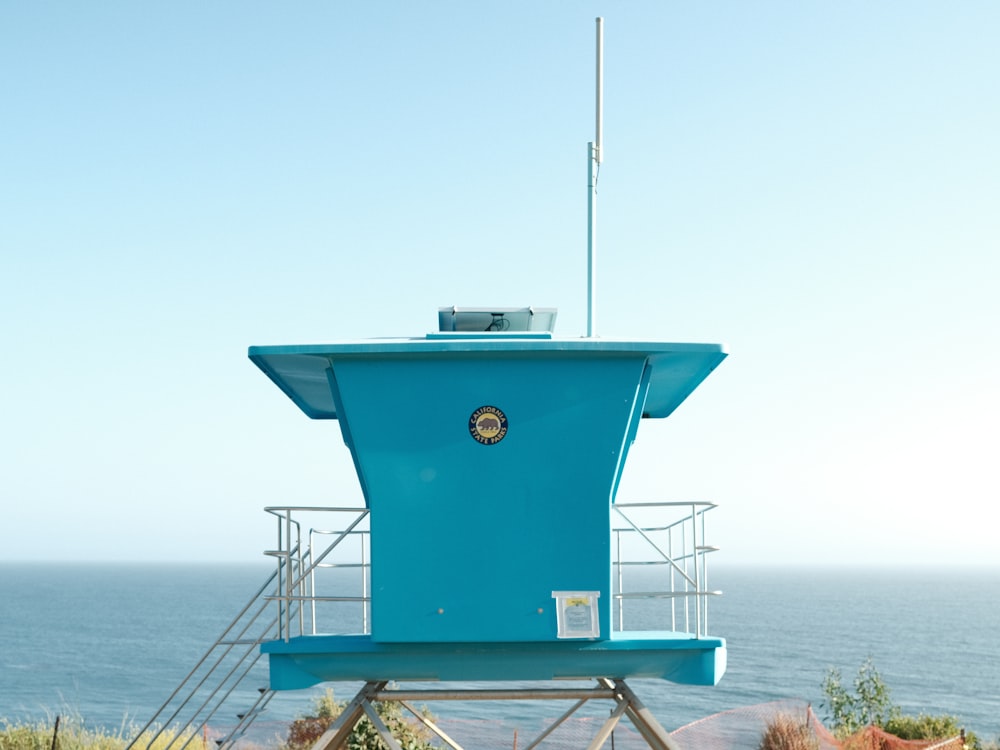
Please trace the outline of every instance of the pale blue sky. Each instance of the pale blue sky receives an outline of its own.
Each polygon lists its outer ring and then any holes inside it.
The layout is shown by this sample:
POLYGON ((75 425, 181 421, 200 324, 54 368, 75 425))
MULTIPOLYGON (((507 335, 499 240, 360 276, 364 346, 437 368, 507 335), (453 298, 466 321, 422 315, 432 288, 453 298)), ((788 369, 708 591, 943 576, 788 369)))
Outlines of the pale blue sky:
POLYGON ((246 358, 246 347, 426 333, 444 304, 558 306, 558 334, 580 336, 586 329, 586 143, 593 138, 594 17, 606 18, 605 164, 600 175, 598 335, 729 344, 731 356, 671 419, 643 423, 621 489, 626 499, 708 499, 719 503, 711 528, 723 563, 1000 563, 996 529, 997 469, 1000 192, 1000 3, 890 2, 237 3, 11 2, 0 5, 0 309, 3 345, 0 393, 1 559, 192 559, 256 561, 273 540, 264 505, 349 503, 361 495, 336 423, 307 420, 246 358))

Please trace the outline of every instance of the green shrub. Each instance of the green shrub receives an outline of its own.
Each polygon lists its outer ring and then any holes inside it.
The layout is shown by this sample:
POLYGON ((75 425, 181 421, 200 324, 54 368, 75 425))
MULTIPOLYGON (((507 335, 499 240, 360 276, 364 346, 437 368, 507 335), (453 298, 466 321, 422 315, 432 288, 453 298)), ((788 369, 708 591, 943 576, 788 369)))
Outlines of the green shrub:
POLYGON ((944 739, 958 736, 961 731, 957 718, 948 715, 936 716, 929 716, 922 714, 916 717, 910 716, 897 716, 888 721, 883 728, 888 732, 903 739, 913 740, 932 739, 944 739))
MULTIPOLYGON (((949 715, 932 716, 921 714, 915 717, 902 715, 893 718, 883 727, 886 731, 902 739, 911 740, 938 740, 949 739, 960 735, 964 731, 956 717, 949 715)), ((966 746, 973 750, 981 750, 983 746, 978 737, 973 732, 965 732, 966 746)))
MULTIPOLYGON (((827 701, 823 705, 828 711, 827 719, 832 722, 832 730, 838 738, 843 739, 856 733, 870 725, 874 725, 895 736, 907 740, 943 740, 958 736, 962 730, 956 718, 950 715, 934 716, 920 715, 915 717, 903 715, 898 707, 892 704, 888 688, 868 656, 860 667, 854 682, 854 693, 848 691, 843 685, 839 670, 830 667, 823 683, 823 691, 827 701)), ((966 746, 971 750, 981 750, 983 746, 975 735, 970 732, 966 734, 966 746)))
POLYGON ((827 720, 832 722, 832 731, 839 738, 847 737, 868 726, 873 725, 884 728, 889 721, 899 716, 899 709, 891 703, 889 689, 878 672, 869 656, 860 667, 854 681, 854 691, 850 692, 843 685, 842 678, 839 670, 831 667, 828 671, 822 687, 826 700, 823 706, 828 712, 827 720))
MULTIPOLYGON (((347 704, 335 700, 332 690, 328 690, 315 700, 312 714, 298 718, 290 725, 286 742, 281 746, 281 750, 308 750, 341 714, 347 704)), ((433 750, 430 740, 432 735, 424 726, 406 716, 403 709, 397 702, 374 702, 376 713, 404 750, 433 750)), ((387 750, 374 725, 364 716, 355 726, 348 740, 347 750, 387 750)))

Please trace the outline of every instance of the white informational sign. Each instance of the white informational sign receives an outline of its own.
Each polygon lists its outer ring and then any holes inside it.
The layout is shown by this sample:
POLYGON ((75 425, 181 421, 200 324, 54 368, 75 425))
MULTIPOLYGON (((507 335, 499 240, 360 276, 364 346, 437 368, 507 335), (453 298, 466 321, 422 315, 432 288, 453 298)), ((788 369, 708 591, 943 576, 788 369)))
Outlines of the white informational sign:
POLYGON ((558 638, 600 638, 600 628, 598 608, 599 591, 553 591, 552 595, 556 602, 558 638))

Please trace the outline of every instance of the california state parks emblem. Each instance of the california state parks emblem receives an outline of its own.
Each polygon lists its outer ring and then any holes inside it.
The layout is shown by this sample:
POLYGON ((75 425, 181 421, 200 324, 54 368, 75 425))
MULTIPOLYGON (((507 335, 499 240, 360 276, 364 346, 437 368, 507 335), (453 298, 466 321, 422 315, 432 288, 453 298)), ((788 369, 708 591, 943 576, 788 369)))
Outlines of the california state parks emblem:
POLYGON ((507 418, 503 411, 494 406, 485 405, 480 407, 473 412, 469 419, 469 430, 472 437, 478 442, 484 445, 494 445, 500 442, 506 435, 508 427, 507 418))

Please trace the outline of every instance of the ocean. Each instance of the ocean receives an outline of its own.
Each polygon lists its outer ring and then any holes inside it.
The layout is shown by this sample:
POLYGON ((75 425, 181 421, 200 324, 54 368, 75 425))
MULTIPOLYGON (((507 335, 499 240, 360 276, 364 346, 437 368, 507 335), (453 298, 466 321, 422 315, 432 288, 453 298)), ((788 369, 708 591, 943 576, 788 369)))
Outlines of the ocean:
MULTIPOLYGON (((710 633, 727 638, 729 668, 718 687, 688 687, 657 680, 632 680, 630 686, 668 730, 722 711, 782 699, 809 701, 820 718, 824 718, 822 683, 829 667, 838 667, 849 686, 862 662, 870 656, 897 704, 906 714, 951 714, 986 741, 1000 738, 1000 656, 996 628, 1000 615, 1000 569, 952 568, 916 569, 714 567, 710 587, 724 591, 710 605, 710 633)), ((148 720, 266 578, 267 565, 0 563, 0 717, 12 721, 51 721, 56 715, 80 717, 88 727, 113 731, 148 720)), ((282 693, 269 705, 267 721, 276 727, 307 711, 322 689, 282 693)), ((490 711, 506 713, 523 709, 499 704, 434 704, 431 711, 443 717, 491 718, 490 711)), ((350 698, 358 685, 332 685, 338 699, 350 698)), ((548 711, 534 704, 524 712, 548 711)))

